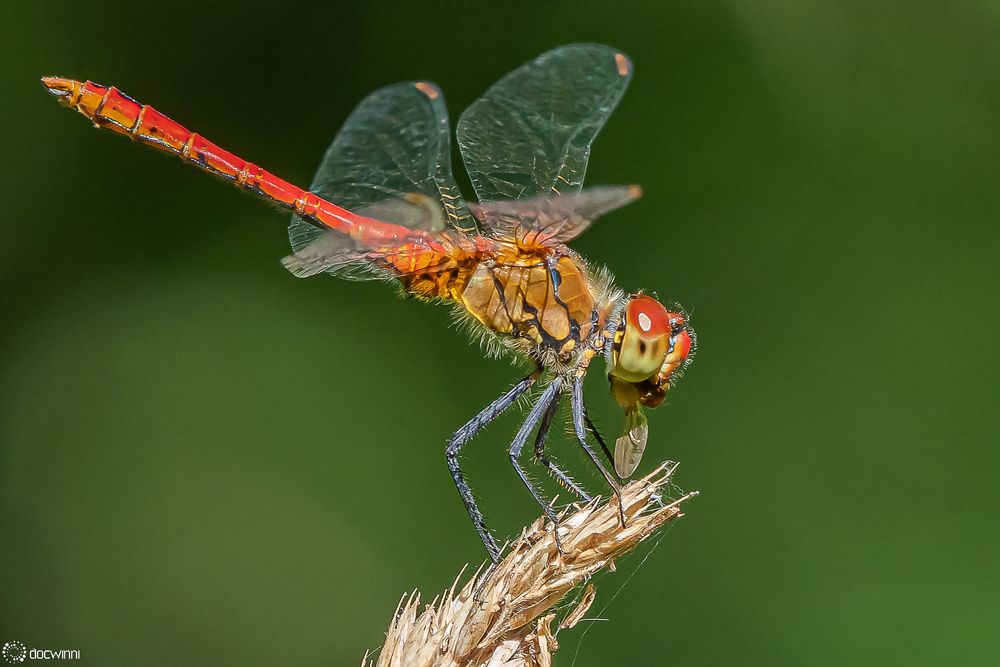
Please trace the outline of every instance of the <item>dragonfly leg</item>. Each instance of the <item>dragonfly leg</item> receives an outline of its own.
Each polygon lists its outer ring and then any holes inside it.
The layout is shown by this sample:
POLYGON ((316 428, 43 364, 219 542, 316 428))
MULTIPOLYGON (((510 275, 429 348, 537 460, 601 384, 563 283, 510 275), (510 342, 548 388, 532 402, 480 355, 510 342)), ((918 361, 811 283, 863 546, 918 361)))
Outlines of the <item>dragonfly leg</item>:
POLYGON ((446 457, 449 469, 468 513, 487 550, 492 561, 499 561, 500 547, 485 524, 483 516, 475 500, 471 490, 460 469, 458 457, 462 447, 487 425, 495 419, 520 398, 534 383, 539 374, 535 373, 523 379, 458 430, 450 439, 446 449, 446 457))
POLYGON ((585 407, 583 397, 583 375, 574 377, 572 391, 572 415, 575 434, 580 445, 613 490, 618 500, 619 508, 619 517, 621 525, 625 527, 624 509, 621 494, 621 489, 619 484, 602 463, 587 441, 585 407))
POLYGON ((515 470, 522 481, 541 508, 548 519, 552 522, 557 548, 562 552, 557 530, 558 518, 552 506, 546 502, 539 491, 534 485, 519 463, 520 454, 532 431, 540 423, 551 406, 555 403, 563 384, 562 378, 556 377, 550 383, 529 413, 516 435, 509 450, 510 461, 515 470))
POLYGON ((559 484, 568 490, 572 491, 583 502, 589 502, 592 498, 568 474, 563 471, 546 456, 545 451, 546 439, 554 417, 557 411, 560 401, 557 399, 552 402, 542 418, 534 445, 534 454, 536 459, 541 462, 556 479, 559 484))
POLYGON ((593 435, 599 444, 607 458, 609 463, 613 468, 614 464, 614 460, 611 452, 596 426, 590 419, 586 405, 584 403, 584 417, 587 428, 593 435))

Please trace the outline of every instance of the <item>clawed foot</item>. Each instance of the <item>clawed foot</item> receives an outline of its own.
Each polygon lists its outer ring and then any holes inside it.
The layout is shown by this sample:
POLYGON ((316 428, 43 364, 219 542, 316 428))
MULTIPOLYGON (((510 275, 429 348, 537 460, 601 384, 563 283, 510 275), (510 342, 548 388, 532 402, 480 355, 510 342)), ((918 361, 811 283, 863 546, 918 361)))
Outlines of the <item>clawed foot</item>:
POLYGON ((558 522, 552 522, 552 528, 553 536, 555 544, 557 551, 561 557, 567 554, 562 545, 561 539, 558 532, 558 522))

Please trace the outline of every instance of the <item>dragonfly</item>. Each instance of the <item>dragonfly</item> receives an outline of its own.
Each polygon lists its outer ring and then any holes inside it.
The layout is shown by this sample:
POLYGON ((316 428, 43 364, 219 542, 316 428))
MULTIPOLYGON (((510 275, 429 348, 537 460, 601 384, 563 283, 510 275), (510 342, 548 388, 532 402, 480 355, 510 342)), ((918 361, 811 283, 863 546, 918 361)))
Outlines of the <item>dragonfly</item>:
POLYGON ((523 397, 536 396, 508 449, 510 464, 551 523, 558 541, 558 516, 521 464, 521 453, 533 434, 534 460, 584 503, 592 496, 545 453, 548 435, 560 404, 568 398, 575 440, 621 502, 620 483, 637 469, 648 439, 647 409, 658 407, 691 361, 697 340, 683 307, 668 308, 650 294, 619 289, 607 268, 591 264, 567 245, 600 217, 637 200, 643 191, 636 185, 582 187, 593 141, 624 94, 633 72, 632 61, 620 50, 597 44, 573 44, 550 50, 500 79, 459 117, 455 135, 477 202, 464 199, 451 169, 451 129, 441 88, 425 80, 384 86, 364 99, 350 115, 325 154, 309 190, 302 189, 229 152, 113 87, 50 76, 41 81, 60 103, 85 115, 92 123, 178 158, 293 213, 288 231, 292 253, 281 262, 296 277, 327 274, 351 280, 381 280, 393 283, 406 295, 450 305, 459 321, 489 354, 508 354, 527 362, 532 371, 455 432, 446 445, 446 462, 465 507, 492 561, 498 561, 502 549, 485 521, 458 461, 463 446, 523 397), (612 453, 588 414, 583 392, 586 373, 596 357, 604 357, 611 394, 622 411, 624 420, 612 453), (605 464, 590 439, 598 444, 614 473, 605 464))

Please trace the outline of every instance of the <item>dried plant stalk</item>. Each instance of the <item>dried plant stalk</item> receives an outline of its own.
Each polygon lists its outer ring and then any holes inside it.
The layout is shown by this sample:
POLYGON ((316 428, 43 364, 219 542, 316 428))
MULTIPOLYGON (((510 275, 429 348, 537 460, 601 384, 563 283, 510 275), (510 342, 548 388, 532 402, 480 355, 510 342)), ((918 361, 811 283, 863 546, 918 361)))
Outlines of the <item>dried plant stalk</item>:
MULTIPOLYGON (((549 667, 558 643, 551 627, 556 615, 550 610, 570 592, 604 567, 614 571, 614 562, 669 522, 681 516, 680 503, 698 494, 692 492, 669 504, 661 502, 658 490, 668 481, 677 464, 667 462, 647 476, 621 489, 626 528, 621 527, 618 502, 614 497, 600 504, 596 501, 563 516, 558 528, 562 552, 558 550, 550 524, 540 517, 512 543, 509 554, 494 567, 475 575, 456 593, 457 582, 419 613, 420 595, 416 592, 403 597, 391 623, 376 663, 366 654, 362 667, 477 667, 549 667)), ((583 617, 597 594, 592 584, 588 583, 576 607, 562 619, 557 629, 570 628, 583 617)))

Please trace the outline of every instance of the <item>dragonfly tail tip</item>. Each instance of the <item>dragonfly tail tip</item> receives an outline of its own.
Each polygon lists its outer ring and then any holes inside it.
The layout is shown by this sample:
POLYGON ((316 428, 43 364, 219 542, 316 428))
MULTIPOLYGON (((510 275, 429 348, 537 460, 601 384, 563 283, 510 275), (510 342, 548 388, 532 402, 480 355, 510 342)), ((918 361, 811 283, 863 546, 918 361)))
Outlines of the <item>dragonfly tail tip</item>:
POLYGON ((47 76, 41 78, 41 82, 49 92, 61 101, 72 97, 78 85, 76 81, 60 77, 47 76))

